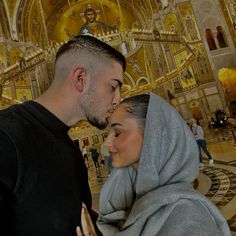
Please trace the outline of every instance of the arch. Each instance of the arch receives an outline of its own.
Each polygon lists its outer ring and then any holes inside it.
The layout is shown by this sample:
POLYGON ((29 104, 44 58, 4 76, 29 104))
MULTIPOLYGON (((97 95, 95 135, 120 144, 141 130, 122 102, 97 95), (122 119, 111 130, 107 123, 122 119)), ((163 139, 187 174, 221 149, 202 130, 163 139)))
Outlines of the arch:
POLYGON ((211 29, 210 28, 206 28, 208 29, 205 29, 205 35, 206 39, 209 49, 209 50, 213 50, 217 49, 214 39, 212 35, 211 29))
POLYGON ((219 43, 220 48, 223 48, 227 46, 224 36, 223 30, 222 26, 218 25, 216 28, 217 34, 216 38, 217 36, 218 45, 219 43))
POLYGON ((140 86, 145 85, 149 83, 148 79, 144 76, 142 76, 136 81, 136 85, 137 87, 140 86))
POLYGON ((127 80, 128 85, 130 85, 132 90, 133 89, 136 87, 135 82, 130 74, 126 71, 124 74, 125 78, 126 82, 127 80))
POLYGON ((4 1, 0 1, 0 20, 2 24, 3 35, 7 38, 11 37, 11 28, 9 12, 7 6, 6 0, 2 0, 4 1))

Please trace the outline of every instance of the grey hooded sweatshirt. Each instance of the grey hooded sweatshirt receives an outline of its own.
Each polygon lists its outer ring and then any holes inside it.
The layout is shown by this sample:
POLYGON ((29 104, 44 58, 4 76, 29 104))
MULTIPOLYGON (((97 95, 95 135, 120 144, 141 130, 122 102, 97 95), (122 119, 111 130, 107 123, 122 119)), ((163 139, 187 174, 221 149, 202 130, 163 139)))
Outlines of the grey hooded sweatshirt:
POLYGON ((145 236, 215 236, 229 236, 231 235, 227 222, 217 208, 205 197, 193 189, 192 184, 193 180, 198 176, 198 148, 195 140, 189 128, 179 115, 169 104, 159 97, 151 93, 146 120, 143 143, 139 165, 137 172, 131 167, 115 169, 104 185, 101 192, 100 199, 100 215, 98 219, 97 224, 104 236, 136 236, 140 235, 145 236))

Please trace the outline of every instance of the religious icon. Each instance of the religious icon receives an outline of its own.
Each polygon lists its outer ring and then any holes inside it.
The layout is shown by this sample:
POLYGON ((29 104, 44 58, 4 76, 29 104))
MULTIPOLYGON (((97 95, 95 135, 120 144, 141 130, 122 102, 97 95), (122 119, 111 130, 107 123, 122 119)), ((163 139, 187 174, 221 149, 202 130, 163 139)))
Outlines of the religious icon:
POLYGON ((81 141, 83 142, 83 146, 88 146, 89 144, 89 142, 88 137, 85 138, 81 141))
POLYGON ((98 136, 99 135, 94 135, 92 136, 93 142, 93 144, 95 144, 99 143, 98 136))
POLYGON ((162 0, 160 1, 162 5, 163 10, 164 9, 167 8, 169 5, 169 0, 162 0))
POLYGON ((192 83, 193 76, 189 69, 185 70, 187 71, 182 72, 182 75, 181 80, 183 81, 187 84, 192 83))
POLYGON ((197 29, 196 29, 194 21, 192 20, 190 16, 187 16, 185 22, 186 27, 192 41, 197 40, 198 38, 198 36, 197 29))
POLYGON ((84 17, 86 21, 84 25, 82 25, 80 29, 79 34, 90 35, 99 34, 103 34, 108 32, 117 30, 117 27, 115 26, 111 26, 103 22, 97 20, 97 11, 99 11, 100 10, 95 11, 91 6, 90 3, 85 10, 83 14, 84 17))
POLYGON ((106 137, 107 139, 108 133, 106 132, 102 134, 103 141, 105 141, 106 137))
POLYGON ((197 56, 197 62, 199 63, 201 75, 206 76, 208 76, 209 72, 207 67, 207 63, 206 59, 200 51, 198 51, 197 56))

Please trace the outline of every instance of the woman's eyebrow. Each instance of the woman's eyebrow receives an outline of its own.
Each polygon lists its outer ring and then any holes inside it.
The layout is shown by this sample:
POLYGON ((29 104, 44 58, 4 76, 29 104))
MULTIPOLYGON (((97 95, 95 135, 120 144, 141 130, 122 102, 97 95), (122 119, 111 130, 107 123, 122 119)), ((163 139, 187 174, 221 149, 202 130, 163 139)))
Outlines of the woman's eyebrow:
POLYGON ((123 126, 119 123, 112 123, 111 126, 112 127, 119 126, 123 126))

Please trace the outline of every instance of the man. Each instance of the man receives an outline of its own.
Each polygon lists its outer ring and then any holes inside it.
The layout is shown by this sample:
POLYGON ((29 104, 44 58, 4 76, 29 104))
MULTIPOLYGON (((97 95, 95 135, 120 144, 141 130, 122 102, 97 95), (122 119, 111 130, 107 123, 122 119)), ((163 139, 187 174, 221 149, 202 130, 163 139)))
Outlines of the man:
POLYGON ((93 143, 92 146, 90 149, 92 159, 94 163, 94 167, 97 168, 101 167, 100 166, 98 160, 99 154, 97 150, 97 149, 93 143))
POLYGON ((87 153, 86 148, 84 145, 82 148, 82 154, 84 162, 84 164, 87 160, 87 165, 89 168, 89 163, 87 153))
POLYGON ((90 7, 86 9, 84 13, 84 16, 86 20, 86 22, 83 26, 82 24, 79 34, 92 35, 97 34, 101 34, 105 33, 109 31, 115 31, 116 29, 116 27, 113 27, 106 24, 100 21, 97 21, 97 14, 95 10, 92 8, 90 7))
POLYGON ((49 235, 66 236, 75 235, 76 227, 81 225, 81 206, 84 201, 93 219, 91 195, 88 183, 87 170, 81 154, 67 134, 69 128, 81 120, 86 120, 98 128, 105 128, 109 118, 120 99, 120 89, 122 82, 122 76, 125 69, 125 59, 118 51, 95 38, 88 36, 78 36, 61 46, 56 56, 55 65, 55 74, 53 82, 48 90, 34 101, 29 101, 19 105, 14 105, 7 109, 0 111, 0 220, 1 232, 8 230, 4 235, 19 236, 45 236, 49 235))
POLYGON ((207 148, 206 142, 204 136, 204 132, 202 128, 198 122, 198 121, 192 118, 190 121, 190 123, 191 129, 195 137, 196 141, 198 145, 199 151, 199 167, 202 169, 204 167, 203 158, 201 152, 202 149, 206 155, 209 161, 209 165, 214 166, 214 161, 212 157, 207 148))

